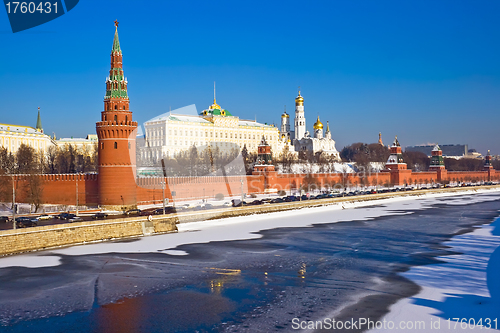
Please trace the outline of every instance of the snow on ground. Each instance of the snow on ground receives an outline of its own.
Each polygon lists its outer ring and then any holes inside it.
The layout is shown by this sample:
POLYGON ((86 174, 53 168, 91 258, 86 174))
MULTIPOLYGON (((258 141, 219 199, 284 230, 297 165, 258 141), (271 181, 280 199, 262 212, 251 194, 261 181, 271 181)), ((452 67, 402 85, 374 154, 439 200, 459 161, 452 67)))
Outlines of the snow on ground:
MULTIPOLYGON (((397 328, 400 323, 404 323, 420 321, 426 326, 411 330, 413 332, 427 332, 431 331, 448 332, 484 332, 490 327, 500 329, 500 218, 490 225, 485 225, 471 233, 457 236, 445 244, 451 251, 455 251, 459 254, 437 258, 446 263, 414 267, 407 272, 402 274, 422 287, 421 292, 413 297, 401 300, 390 307, 390 312, 381 321, 392 321, 397 328), (464 322, 457 323, 453 318, 464 322)), ((388 332, 384 329, 374 329, 369 332, 388 332)))
POLYGON ((491 194, 498 194, 500 190, 473 190, 477 195, 464 195, 464 192, 458 193, 429 193, 419 198, 414 196, 404 197, 396 197, 372 201, 357 201, 354 197, 352 201, 332 205, 273 213, 178 224, 178 233, 165 234, 148 237, 141 237, 132 242, 102 242, 51 250, 0 258, 0 268, 12 266, 37 267, 59 265, 59 255, 81 255, 107 253, 121 253, 160 252, 173 255, 185 255, 184 251, 180 251, 175 248, 184 244, 208 243, 214 241, 224 241, 260 238, 258 231, 284 227, 307 227, 313 224, 330 223, 357 220, 364 220, 381 216, 396 215, 403 215, 410 210, 424 209, 438 202, 440 198, 447 198, 447 204, 470 204, 476 202, 498 199, 497 195, 491 196, 491 194), (366 207, 363 209, 349 209, 349 208, 366 207))

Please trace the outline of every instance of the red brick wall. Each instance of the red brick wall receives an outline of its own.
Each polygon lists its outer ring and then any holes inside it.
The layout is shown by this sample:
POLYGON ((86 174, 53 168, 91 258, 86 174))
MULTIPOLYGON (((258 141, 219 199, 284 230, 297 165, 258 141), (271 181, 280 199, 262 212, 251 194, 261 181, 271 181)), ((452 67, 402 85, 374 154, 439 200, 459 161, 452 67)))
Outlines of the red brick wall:
MULTIPOLYGON (((77 197, 77 188, 76 184, 78 181, 78 201, 79 205, 97 205, 98 199, 97 174, 54 174, 52 175, 40 175, 43 192, 42 197, 42 203, 75 205, 77 197)), ((26 197, 26 190, 29 180, 27 176, 21 175, 15 176, 16 198, 16 202, 27 202, 26 197)))
MULTIPOLYGON (((271 188, 288 192, 292 189, 297 189, 302 186, 314 188, 314 184, 319 188, 343 189, 345 187, 359 186, 392 185, 416 184, 435 183, 439 182, 438 172, 411 172, 411 170, 392 170, 369 174, 343 173, 299 174, 279 174, 275 172, 257 175, 218 177, 157 177, 139 178, 138 184, 133 184, 136 188, 138 204, 161 203, 162 197, 161 180, 166 181, 165 197, 172 200, 172 191, 176 190, 176 200, 211 198, 221 192, 226 198, 230 195, 238 196, 242 193, 263 193, 265 189, 271 188)), ((42 203, 75 205, 76 201, 76 184, 78 181, 78 199, 80 205, 96 206, 99 202, 99 191, 98 178, 96 174, 57 174, 53 175, 41 175, 43 192, 42 203)), ((500 173, 491 168, 490 170, 471 172, 443 171, 443 180, 458 182, 500 180, 500 173)), ((16 178, 16 202, 26 202, 26 194, 27 176, 19 175, 16 178)), ((120 187, 112 187, 110 190, 119 192, 120 187)))

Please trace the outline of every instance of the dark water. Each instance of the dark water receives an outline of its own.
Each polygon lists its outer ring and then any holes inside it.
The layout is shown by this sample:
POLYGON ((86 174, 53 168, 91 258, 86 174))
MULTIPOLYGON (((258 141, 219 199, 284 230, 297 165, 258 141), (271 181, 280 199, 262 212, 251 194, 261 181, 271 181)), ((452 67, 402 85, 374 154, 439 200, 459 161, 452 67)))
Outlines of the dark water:
POLYGON ((296 317, 306 320, 322 319, 349 304, 344 310, 337 314, 337 318, 369 317, 375 320, 385 314, 389 305, 401 298, 417 293, 420 287, 396 274, 412 266, 436 263, 435 257, 450 254, 449 250, 440 244, 458 232, 465 232, 474 226, 492 222, 499 213, 500 204, 498 200, 461 206, 446 204, 448 199, 442 199, 440 203, 428 209, 415 211, 408 215, 388 216, 370 220, 325 224, 304 228, 282 228, 263 231, 260 239, 185 245, 178 247, 190 254, 185 256, 173 256, 162 253, 105 254, 62 257, 62 264, 55 267, 30 268, 16 267, 0 269, 0 332, 120 332, 291 331, 292 319, 296 317), (351 305, 353 296, 370 295, 351 305))

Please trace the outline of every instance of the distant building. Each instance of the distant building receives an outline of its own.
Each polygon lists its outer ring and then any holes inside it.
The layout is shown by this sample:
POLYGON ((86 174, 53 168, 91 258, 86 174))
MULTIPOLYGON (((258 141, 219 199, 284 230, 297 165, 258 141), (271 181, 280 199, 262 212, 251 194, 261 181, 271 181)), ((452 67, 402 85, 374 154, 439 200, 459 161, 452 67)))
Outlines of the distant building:
POLYGON ((60 148, 62 148, 66 145, 72 145, 77 149, 84 151, 88 151, 91 152, 97 144, 98 140, 97 134, 88 134, 86 138, 62 138, 58 139, 55 141, 56 145, 60 148))
MULTIPOLYGON (((442 152, 442 157, 455 158, 473 157, 474 156, 469 156, 468 151, 468 144, 462 145, 458 144, 452 145, 451 143, 447 145, 440 145, 442 152)), ((436 145, 421 145, 417 146, 408 146, 405 148, 405 152, 421 152, 425 154, 429 157, 432 157, 432 152, 436 145)))
POLYGON ((0 145, 6 148, 10 153, 16 153, 19 148, 22 144, 28 145, 38 151, 46 152, 49 147, 55 144, 54 140, 48 135, 43 133, 43 131, 40 114, 40 108, 38 108, 38 114, 36 126, 35 128, 28 126, 4 124, 0 123, 0 145))

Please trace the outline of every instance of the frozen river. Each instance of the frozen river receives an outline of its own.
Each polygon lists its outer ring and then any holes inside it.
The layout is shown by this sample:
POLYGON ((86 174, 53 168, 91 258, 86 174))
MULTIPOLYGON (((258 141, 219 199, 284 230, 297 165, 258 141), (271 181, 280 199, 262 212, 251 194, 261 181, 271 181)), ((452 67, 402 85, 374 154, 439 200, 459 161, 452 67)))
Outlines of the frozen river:
MULTIPOLYGON (((419 293, 423 289, 413 281, 411 268, 430 267, 457 253, 443 243, 455 236, 473 231, 478 226, 491 223, 500 214, 500 192, 480 194, 382 200, 375 203, 349 204, 300 210, 179 225, 179 233, 140 238, 126 241, 94 244, 8 257, 0 259, 0 332, 169 332, 216 331, 245 332, 292 331, 296 323, 334 317, 338 320, 350 320, 354 318, 371 318, 376 321, 387 316, 391 306, 419 293)), ((428 270, 425 274, 440 274, 428 270)), ((480 291, 485 296, 484 285, 480 291)))

